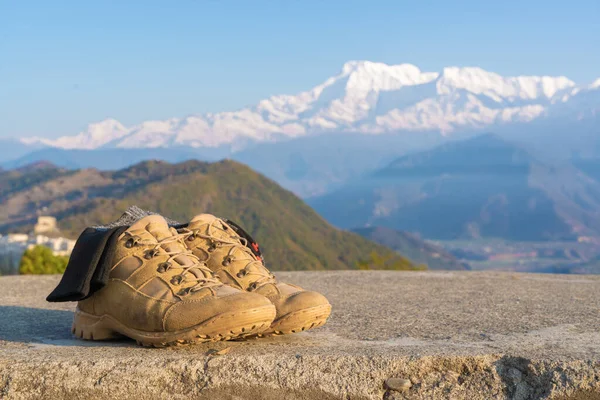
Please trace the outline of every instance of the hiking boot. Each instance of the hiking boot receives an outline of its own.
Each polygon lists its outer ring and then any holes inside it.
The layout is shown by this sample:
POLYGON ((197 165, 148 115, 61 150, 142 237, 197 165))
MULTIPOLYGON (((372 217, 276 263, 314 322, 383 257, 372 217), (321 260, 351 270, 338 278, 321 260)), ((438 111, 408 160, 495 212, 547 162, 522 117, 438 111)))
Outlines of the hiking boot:
POLYGON ((275 334, 294 333, 321 326, 325 323, 331 311, 331 307, 327 299, 319 293, 305 290, 297 286, 277 281, 275 277, 265 266, 257 243, 237 225, 230 221, 218 218, 209 214, 200 214, 193 218, 189 224, 179 231, 190 233, 186 241, 188 249, 208 266, 221 281, 233 287, 262 295, 269 299, 275 306, 278 312, 270 328, 264 333, 275 334))
POLYGON ((136 222, 118 236, 113 253, 109 276, 106 285, 86 299, 79 301, 72 328, 73 333, 80 338, 97 340, 113 338, 122 335, 135 339, 141 345, 160 347, 188 343, 231 339, 260 333, 268 329, 275 316, 275 307, 263 296, 238 290, 224 284, 214 277, 211 270, 185 247, 184 241, 187 236, 169 227, 164 218, 158 215, 150 215, 136 222))

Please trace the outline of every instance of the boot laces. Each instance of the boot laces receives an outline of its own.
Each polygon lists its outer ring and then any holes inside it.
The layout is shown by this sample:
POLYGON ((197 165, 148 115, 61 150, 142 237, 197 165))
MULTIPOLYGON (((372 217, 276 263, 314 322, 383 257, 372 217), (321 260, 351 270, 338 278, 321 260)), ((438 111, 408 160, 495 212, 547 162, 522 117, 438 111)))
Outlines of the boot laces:
POLYGON ((192 230, 184 229, 185 234, 192 237, 197 237, 207 239, 213 244, 219 246, 231 246, 225 258, 223 265, 226 267, 231 263, 235 261, 248 261, 244 267, 237 273, 238 278, 244 276, 256 276, 255 281, 250 284, 247 291, 253 291, 269 283, 276 283, 275 277, 252 252, 248 247, 248 240, 238 235, 228 235, 228 238, 218 237, 212 234, 212 229, 219 229, 214 226, 215 222, 220 222, 227 232, 236 232, 226 222, 218 218, 209 223, 205 234, 201 233, 198 229, 192 230), (246 257, 234 256, 233 254, 236 250, 241 251, 246 257))
POLYGON ((150 258, 160 255, 165 255, 170 256, 161 264, 165 272, 171 269, 179 269, 183 270, 177 275, 182 279, 177 283, 180 284, 187 282, 197 282, 192 286, 182 289, 178 295, 182 296, 209 287, 221 285, 223 284, 213 273, 208 267, 205 262, 202 261, 189 250, 167 251, 163 246, 168 244, 177 242, 185 248, 184 240, 190 236, 191 232, 179 233, 170 237, 155 241, 145 240, 133 235, 129 232, 124 232, 131 238, 134 245, 141 245, 149 248, 146 254, 151 254, 150 258), (180 265, 176 262, 173 262, 175 258, 183 255, 195 261, 187 266, 180 265), (191 271, 198 270, 202 272, 203 277, 196 277, 191 271))

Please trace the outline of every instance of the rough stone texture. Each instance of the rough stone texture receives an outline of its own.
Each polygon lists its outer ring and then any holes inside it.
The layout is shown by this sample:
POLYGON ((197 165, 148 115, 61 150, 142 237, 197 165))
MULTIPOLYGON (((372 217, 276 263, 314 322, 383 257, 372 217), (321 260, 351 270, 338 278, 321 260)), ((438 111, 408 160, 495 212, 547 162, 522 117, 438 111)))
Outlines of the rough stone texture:
POLYGON ((139 348, 132 341, 90 342, 73 339, 70 334, 73 304, 49 304, 43 300, 59 280, 57 276, 2 277, 0 283, 0 399, 55 399, 174 398, 240 399, 244 398, 289 399, 464 399, 510 398, 515 399, 600 399, 600 277, 467 272, 379 272, 345 271, 278 273, 281 279, 326 293, 333 306, 331 321, 323 328, 295 335, 165 349, 139 348), (403 392, 387 390, 383 382, 393 377, 410 379, 412 386, 403 392), (220 356, 209 353, 231 346, 229 353, 220 356))

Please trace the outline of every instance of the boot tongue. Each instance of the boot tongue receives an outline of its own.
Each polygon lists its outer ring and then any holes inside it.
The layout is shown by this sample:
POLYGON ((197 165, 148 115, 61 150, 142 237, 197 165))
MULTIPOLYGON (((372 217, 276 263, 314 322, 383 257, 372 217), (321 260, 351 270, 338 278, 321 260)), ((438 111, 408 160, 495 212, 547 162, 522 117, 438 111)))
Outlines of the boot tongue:
POLYGON ((157 240, 161 240, 168 237, 172 237, 172 233, 170 230, 167 222, 162 216, 158 215, 150 215, 139 220, 132 224, 128 230, 133 231, 146 231, 149 235, 153 236, 157 240))
POLYGON ((221 219, 213 215, 209 214, 200 214, 192 218, 187 228, 191 230, 199 229, 204 235, 209 233, 215 238, 220 239, 231 240, 233 236, 238 236, 232 229, 226 230, 227 228, 221 219), (208 226, 212 224, 212 229, 209 230, 208 226))
MULTIPOLYGON (((130 230, 135 231, 141 230, 142 231, 146 231, 145 235, 152 236, 157 242, 177 235, 177 231, 173 228, 169 227, 165 219, 159 215, 152 215, 141 219, 132 225, 131 224, 130 230)), ((174 252, 178 251, 181 252, 186 250, 184 246, 177 242, 170 242, 161 246, 169 252, 174 252)))
POLYGON ((204 224, 208 224, 218 219, 217 217, 211 214, 199 214, 192 218, 192 219, 189 224, 188 228, 192 229, 196 227, 200 226, 204 224))
POLYGON ((167 225, 166 220, 162 219, 161 221, 152 222, 148 224, 146 228, 148 232, 152 235, 159 241, 173 236, 173 232, 169 228, 168 223, 167 225))

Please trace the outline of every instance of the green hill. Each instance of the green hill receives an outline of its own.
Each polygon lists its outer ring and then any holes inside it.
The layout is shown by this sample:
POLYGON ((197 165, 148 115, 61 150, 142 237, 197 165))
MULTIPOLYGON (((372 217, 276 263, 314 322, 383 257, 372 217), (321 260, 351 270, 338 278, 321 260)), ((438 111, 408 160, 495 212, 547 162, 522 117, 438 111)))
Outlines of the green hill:
POLYGON ((43 162, 38 162, 21 168, 10 170, 0 170, 0 202, 4 201, 12 194, 58 177, 69 174, 66 169, 59 168, 49 163, 43 162))
POLYGON ((7 216, 0 221, 0 232, 30 229, 39 213, 56 216, 63 235, 75 238, 86 226, 105 223, 115 220, 131 205, 158 212, 175 220, 186 221, 199 212, 207 212, 237 221, 260 242, 270 268, 277 270, 309 270, 358 268, 413 269, 414 264, 391 250, 367 240, 356 234, 333 228, 295 195, 242 164, 227 160, 215 163, 192 161, 176 164, 154 161, 144 162, 119 171, 105 172, 89 169, 57 174, 56 178, 49 177, 50 173, 12 190, 0 203, 0 215, 7 216))

